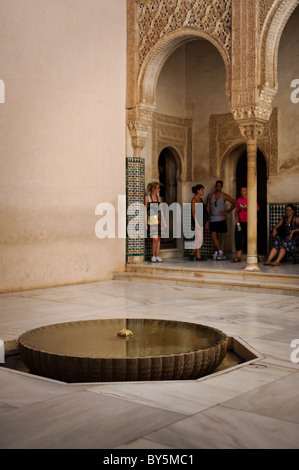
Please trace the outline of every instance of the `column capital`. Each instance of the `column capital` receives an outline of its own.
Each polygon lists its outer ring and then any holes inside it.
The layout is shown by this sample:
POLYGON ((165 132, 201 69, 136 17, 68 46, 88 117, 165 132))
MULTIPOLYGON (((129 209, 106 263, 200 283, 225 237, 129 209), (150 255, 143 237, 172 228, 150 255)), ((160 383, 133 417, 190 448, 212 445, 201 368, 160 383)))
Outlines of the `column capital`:
POLYGON ((267 123, 271 116, 273 108, 272 107, 272 102, 276 92, 277 91, 269 87, 267 83, 264 85, 259 87, 256 93, 241 93, 232 109, 232 113, 234 118, 238 124, 243 137, 247 140, 248 138, 252 140, 261 136, 267 123))
POLYGON ((271 88, 266 84, 259 87, 255 92, 249 93, 244 92, 237 94, 237 99, 235 99, 232 108, 232 112, 234 119, 238 122, 247 121, 252 122, 265 123, 269 121, 271 115, 273 110, 272 103, 277 90, 271 88))
POLYGON ((132 140, 132 144, 134 151, 134 155, 139 155, 141 150, 145 147, 147 138, 152 126, 153 110, 152 108, 144 105, 138 105, 133 108, 127 109, 127 124, 132 140))
POLYGON ((238 125, 241 133, 244 138, 245 138, 247 142, 252 141, 257 142, 257 139, 262 136, 262 135, 264 131, 266 122, 264 121, 259 121, 255 120, 253 121, 249 121, 243 120, 245 121, 238 121, 238 125))

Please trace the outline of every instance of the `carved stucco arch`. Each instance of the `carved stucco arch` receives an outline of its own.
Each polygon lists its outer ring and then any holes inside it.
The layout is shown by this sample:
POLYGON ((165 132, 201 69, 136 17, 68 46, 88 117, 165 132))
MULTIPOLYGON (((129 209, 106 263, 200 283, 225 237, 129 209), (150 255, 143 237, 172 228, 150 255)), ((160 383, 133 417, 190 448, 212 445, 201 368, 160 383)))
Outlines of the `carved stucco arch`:
POLYGON ((218 40, 212 35, 204 31, 200 31, 196 29, 188 28, 181 28, 166 35, 155 44, 148 54, 143 63, 138 76, 138 89, 137 98, 138 102, 154 108, 156 105, 156 86, 159 75, 163 66, 172 53, 182 45, 195 40, 202 39, 206 39, 216 47, 220 54, 224 62, 226 73, 226 94, 230 100, 231 86, 231 60, 228 52, 218 40))
MULTIPOLYGON (((228 161, 228 158, 239 146, 247 144, 245 138, 240 136, 239 128, 231 113, 217 115, 211 115, 209 124, 210 130, 210 171, 213 176, 222 179, 225 171, 225 166, 228 161)), ((267 177, 278 175, 278 109, 274 107, 269 121, 265 125, 264 131, 257 141, 258 147, 264 155, 267 166, 267 177)))
POLYGON ((278 63, 278 50, 282 33, 290 17, 298 5, 299 7, 299 0, 276 0, 273 4, 268 13, 261 31, 261 36, 259 57, 260 69, 260 75, 259 82, 261 86, 265 85, 270 88, 277 91, 278 87, 277 67, 278 63))
MULTIPOLYGON (((246 152, 246 143, 244 139, 240 139, 227 148, 221 158, 220 169, 220 179, 225 180, 225 169, 227 168, 228 160, 232 159, 233 155, 233 162, 232 162, 234 169, 234 175, 235 177, 236 167, 239 159, 244 152, 246 152)), ((262 141, 258 141, 258 149, 263 155, 265 159, 267 171, 267 179, 269 176, 269 166, 270 166, 269 162, 270 158, 268 152, 268 150, 262 141)))

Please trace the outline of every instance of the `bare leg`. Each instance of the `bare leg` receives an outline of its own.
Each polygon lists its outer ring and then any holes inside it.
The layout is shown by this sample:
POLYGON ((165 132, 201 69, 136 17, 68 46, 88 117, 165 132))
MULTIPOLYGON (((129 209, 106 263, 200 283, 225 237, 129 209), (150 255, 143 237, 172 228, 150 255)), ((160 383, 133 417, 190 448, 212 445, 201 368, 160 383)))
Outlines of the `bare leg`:
POLYGON ((218 242, 220 247, 220 251, 221 250, 222 244, 222 233, 217 233, 218 242))
POLYGON ((267 264, 271 262, 273 258, 277 255, 277 250, 276 248, 272 248, 272 250, 271 250, 267 260, 267 264))
POLYGON ((160 249, 160 245, 161 239, 159 236, 157 240, 156 252, 156 256, 159 256, 160 249))
POLYGON ((152 253, 154 257, 157 257, 159 255, 160 247, 160 237, 154 237, 152 240, 152 253))
POLYGON ((286 253, 286 250, 283 248, 282 247, 279 251, 278 256, 276 262, 279 263, 280 263, 280 262, 284 257, 286 253))
POLYGON ((191 252, 191 256, 193 256, 195 253, 196 252, 197 257, 200 257, 200 248, 193 248, 191 252))
POLYGON ((152 238, 152 253, 153 257, 154 257, 158 256, 156 255, 157 247, 156 248, 157 242, 157 238, 153 237, 155 238, 152 238))
POLYGON ((217 234, 216 232, 212 232, 211 235, 213 241, 217 251, 219 252, 221 249, 221 243, 222 239, 221 234, 217 234), (219 235, 220 237, 220 242, 219 239, 219 235))

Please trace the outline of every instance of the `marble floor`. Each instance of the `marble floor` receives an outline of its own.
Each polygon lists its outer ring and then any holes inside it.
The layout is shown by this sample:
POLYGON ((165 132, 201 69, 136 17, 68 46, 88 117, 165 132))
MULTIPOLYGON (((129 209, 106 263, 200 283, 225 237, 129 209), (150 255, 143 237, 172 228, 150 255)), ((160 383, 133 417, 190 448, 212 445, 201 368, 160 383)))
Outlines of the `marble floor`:
POLYGON ((68 384, 34 376, 2 366, 0 370, 0 448, 5 449, 225 449, 286 449, 299 448, 299 363, 299 354, 291 346, 292 341, 299 338, 299 311, 298 296, 224 290, 155 284, 122 280, 100 282, 4 294, 0 295, 0 336, 8 350, 13 351, 18 336, 25 331, 43 325, 74 320, 119 317, 135 317, 167 319, 201 323, 221 329, 230 336, 241 339, 260 354, 261 358, 257 361, 195 381, 68 384))

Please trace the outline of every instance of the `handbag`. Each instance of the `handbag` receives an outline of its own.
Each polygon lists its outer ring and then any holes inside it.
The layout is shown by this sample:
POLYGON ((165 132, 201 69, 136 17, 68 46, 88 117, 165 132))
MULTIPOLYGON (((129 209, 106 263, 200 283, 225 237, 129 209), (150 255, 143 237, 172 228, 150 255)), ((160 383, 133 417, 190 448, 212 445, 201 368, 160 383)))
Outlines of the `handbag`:
POLYGON ((149 195, 149 200, 150 204, 148 206, 147 225, 151 226, 154 225, 158 225, 161 221, 160 217, 159 216, 159 206, 160 202, 159 197, 157 202, 153 202, 149 195), (152 208, 151 210, 151 206, 152 204, 152 208))
POLYGON ((147 222, 147 224, 151 226, 152 225, 158 225, 159 223, 159 219, 158 214, 153 214, 155 215, 148 215, 147 222))

